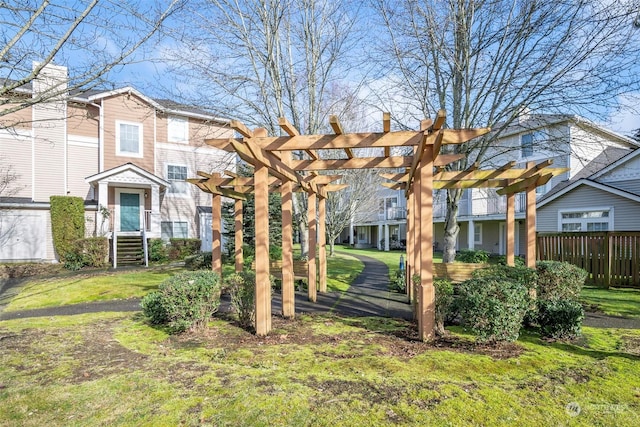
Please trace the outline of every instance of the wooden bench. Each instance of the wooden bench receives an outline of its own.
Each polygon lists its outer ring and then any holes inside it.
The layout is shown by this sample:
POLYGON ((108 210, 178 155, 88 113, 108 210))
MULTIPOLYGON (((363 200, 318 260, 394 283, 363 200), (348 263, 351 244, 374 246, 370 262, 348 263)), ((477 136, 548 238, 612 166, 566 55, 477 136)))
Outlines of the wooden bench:
MULTIPOLYGON (((294 279, 299 280, 306 280, 308 277, 308 264, 306 260, 293 260, 294 279)), ((282 280, 282 260, 270 260, 269 268, 270 270, 270 274, 278 279, 282 280)), ((254 271, 256 266, 254 260, 251 266, 254 271)))
POLYGON ((488 267, 488 264, 481 263, 433 263, 434 271, 434 277, 447 279, 455 283, 459 283, 472 278, 474 271, 488 267))

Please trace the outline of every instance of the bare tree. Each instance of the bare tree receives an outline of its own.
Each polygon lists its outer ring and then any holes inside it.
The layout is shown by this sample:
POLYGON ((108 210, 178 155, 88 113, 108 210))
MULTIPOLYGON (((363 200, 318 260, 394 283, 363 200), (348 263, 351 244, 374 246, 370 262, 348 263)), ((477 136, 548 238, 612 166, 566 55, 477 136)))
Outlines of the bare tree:
POLYGON ((343 230, 361 217, 366 216, 372 212, 376 212, 378 208, 379 194, 375 189, 380 188, 381 178, 376 170, 361 170, 341 171, 342 178, 339 182, 350 185, 349 187, 341 191, 329 193, 327 200, 326 219, 326 230, 330 247, 330 256, 334 256, 334 250, 335 240, 339 237, 343 230))
POLYGON ((144 48, 152 49, 148 42, 161 29, 164 22, 175 12, 182 7, 185 0, 172 0, 161 6, 157 3, 128 0, 118 1, 108 1, 73 2, 49 0, 41 1, 14 1, 0 2, 0 86, 0 129, 11 128, 25 120, 18 115, 12 114, 36 104, 53 99, 64 99, 70 93, 78 93, 103 82, 103 78, 115 67, 150 58, 144 48), (67 81, 52 85, 47 90, 32 96, 29 85, 40 76, 44 68, 52 62, 73 69, 72 77, 67 81))
MULTIPOLYGON (((384 40, 390 72, 383 81, 389 90, 381 95, 380 102, 404 103, 399 110, 405 113, 404 123, 432 116, 440 109, 447 110, 449 126, 455 128, 491 126, 494 131, 488 136, 454 148, 455 152, 466 154, 466 158, 449 167, 456 170, 466 169, 471 163, 484 161, 493 144, 525 109, 534 113, 575 113, 598 117, 617 103, 620 95, 640 89, 640 75, 637 71, 640 55, 639 33, 637 29, 638 1, 605 2, 594 0, 526 1, 488 0, 442 0, 438 1, 414 0, 403 2, 377 0, 378 11, 388 31, 384 40)), ((443 261, 452 262, 455 256, 455 244, 459 230, 457 216, 462 190, 448 190, 443 261)))
MULTIPOLYGON (((328 115, 334 112, 331 100, 328 96, 330 86, 354 76, 359 62, 347 57, 358 43, 356 30, 357 2, 335 2, 328 0, 259 0, 255 1, 209 0, 190 3, 191 8, 183 27, 175 30, 176 46, 167 56, 173 65, 170 72, 189 80, 193 90, 188 87, 178 87, 174 96, 218 112, 222 115, 236 117, 248 125, 265 128, 273 135, 279 134, 278 117, 285 117, 303 134, 317 134, 328 122, 328 115)), ((305 198, 298 194, 294 195, 294 215, 300 231, 303 254, 307 253, 305 198)), ((345 95, 358 89, 357 85, 348 85, 344 83, 345 95)))

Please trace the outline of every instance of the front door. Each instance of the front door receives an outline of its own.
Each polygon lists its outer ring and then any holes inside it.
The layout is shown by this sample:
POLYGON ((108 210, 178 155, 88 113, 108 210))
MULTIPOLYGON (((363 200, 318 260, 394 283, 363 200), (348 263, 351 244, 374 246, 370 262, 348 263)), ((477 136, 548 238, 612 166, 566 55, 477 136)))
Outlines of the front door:
POLYGON ((120 231, 140 231, 140 195, 136 193, 120 193, 120 231))

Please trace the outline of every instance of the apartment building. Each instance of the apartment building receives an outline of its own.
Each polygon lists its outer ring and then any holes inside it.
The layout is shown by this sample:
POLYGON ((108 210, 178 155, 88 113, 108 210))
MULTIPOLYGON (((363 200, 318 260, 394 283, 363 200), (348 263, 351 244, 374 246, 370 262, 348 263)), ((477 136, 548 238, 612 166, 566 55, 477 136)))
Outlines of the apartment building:
MULTIPOLYGON (((571 169, 567 172, 554 177, 545 185, 537 188, 537 195, 540 201, 544 195, 560 184, 592 173, 597 164, 608 164, 638 147, 638 142, 576 116, 563 115, 523 114, 520 118, 502 132, 496 143, 484 154, 480 169, 498 168, 511 161, 516 162, 515 168, 525 167, 528 161, 538 163, 551 158, 554 167, 571 169)), ((496 189, 484 188, 465 189, 460 200, 458 218, 460 229, 456 249, 480 249, 499 254, 506 254, 506 197, 497 195, 496 189)), ((345 231, 340 240, 361 247, 376 247, 383 251, 401 247, 406 238, 406 200, 403 191, 380 189, 379 194, 379 207, 377 212, 358 217, 351 231, 345 231)), ((434 195, 434 246, 436 250, 442 249, 444 238, 444 226, 446 210, 446 190, 435 190, 434 195)), ((526 248, 525 209, 525 193, 518 193, 516 197, 516 254, 523 254, 526 248)), ((595 207, 597 200, 591 200, 595 207)))
POLYGON ((82 197, 85 201, 86 230, 88 235, 115 237, 133 235, 150 238, 195 237, 203 239, 203 246, 210 245, 210 197, 185 181, 199 170, 210 172, 235 168, 235 157, 205 144, 205 139, 231 137, 233 133, 226 119, 164 99, 152 99, 131 86, 110 90, 93 89, 82 93, 64 93, 68 74, 65 67, 47 66, 38 78, 30 84, 16 89, 11 103, 1 104, 2 109, 14 107, 19 97, 36 98, 54 88, 59 95, 11 113, 0 115, 0 169, 11 176, 9 184, 0 196, 0 261, 54 261, 58 258, 52 244, 49 199, 51 195, 68 195, 82 197))

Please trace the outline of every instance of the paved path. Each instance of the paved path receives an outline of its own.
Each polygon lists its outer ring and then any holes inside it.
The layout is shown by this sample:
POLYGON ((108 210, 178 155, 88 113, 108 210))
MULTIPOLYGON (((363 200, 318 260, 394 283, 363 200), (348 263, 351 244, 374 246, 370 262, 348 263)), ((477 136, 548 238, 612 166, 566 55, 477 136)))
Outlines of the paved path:
MULTIPOLYGON (((354 256, 364 263, 364 269, 345 293, 340 292, 318 293, 316 303, 310 302, 306 292, 296 292, 296 313, 326 313, 330 312, 347 316, 380 316, 412 319, 412 313, 406 295, 390 292, 388 288, 388 270, 387 265, 370 257, 360 256, 354 256)), ((45 317, 110 311, 121 312, 127 312, 140 311, 140 299, 127 299, 69 305, 56 307, 9 312, 0 312, 0 320, 6 320, 31 317, 45 317)), ((281 314, 281 294, 275 294, 272 303, 272 314, 281 314)), ((230 310, 229 302, 226 297, 222 302, 220 311, 226 312, 230 310)), ((0 301, 5 296, 0 295, 0 301)))
MULTIPOLYGON (((369 257, 349 254, 364 262, 364 269, 345 293, 338 292, 318 293, 317 303, 309 302, 306 292, 296 292, 296 313, 332 313, 348 316, 380 316, 396 318, 412 319, 412 311, 405 295, 388 291, 388 269, 386 264, 369 257)), ((6 320, 31 317, 45 317, 110 311, 111 312, 131 312, 140 311, 140 299, 114 300, 11 312, 3 312, 3 302, 8 302, 19 289, 19 281, 0 288, 0 320, 6 320)), ((587 312, 583 324, 584 326, 604 328, 640 329, 640 319, 610 316, 599 313, 587 312)), ((272 312, 277 315, 281 313, 281 295, 276 293, 272 301, 272 312)), ((226 312, 231 310, 228 298, 224 298, 219 311, 226 312)))

